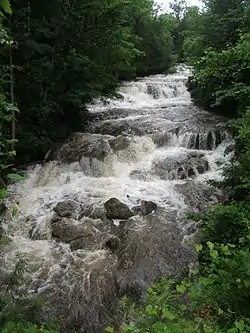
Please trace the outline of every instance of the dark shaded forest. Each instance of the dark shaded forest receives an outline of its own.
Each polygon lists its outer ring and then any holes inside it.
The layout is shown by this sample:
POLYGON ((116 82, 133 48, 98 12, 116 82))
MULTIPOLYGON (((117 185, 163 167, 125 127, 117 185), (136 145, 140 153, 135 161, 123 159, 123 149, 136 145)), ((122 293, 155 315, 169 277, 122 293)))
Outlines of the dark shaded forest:
POLYGON ((1 118, 4 122, 2 129, 2 136, 8 140, 15 140, 16 160, 19 164, 41 159, 54 142, 62 140, 72 132, 82 129, 87 118, 86 105, 98 97, 112 96, 119 81, 132 78, 166 71, 170 68, 172 61, 172 36, 177 24, 176 18, 170 14, 159 15, 158 11, 152 0, 80 1, 71 1, 58 0, 45 2, 29 1, 11 1, 12 15, 5 14, 2 18, 1 30, 2 44, 0 59, 2 102, 1 106, 2 112, 1 118), (14 119, 10 119, 10 108, 14 112, 15 124, 11 135, 11 126, 7 122, 14 123, 14 119))

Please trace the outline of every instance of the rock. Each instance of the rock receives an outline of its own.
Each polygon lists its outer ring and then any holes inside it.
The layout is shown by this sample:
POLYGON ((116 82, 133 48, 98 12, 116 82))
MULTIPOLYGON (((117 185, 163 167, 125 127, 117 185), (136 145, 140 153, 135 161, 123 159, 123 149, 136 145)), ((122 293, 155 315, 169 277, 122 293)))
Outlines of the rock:
POLYGON ((90 218, 95 219, 100 219, 98 218, 102 219, 105 218, 105 209, 102 207, 95 207, 91 212, 89 216, 90 218))
POLYGON ((104 206, 106 210, 106 216, 110 219, 118 219, 125 220, 130 218, 135 215, 134 214, 127 206, 116 198, 112 198, 105 202, 104 206))
POLYGON ((72 250, 85 249, 94 250, 101 240, 102 233, 98 230, 90 220, 85 221, 80 223, 72 219, 64 218, 52 224, 52 237, 56 238, 65 243, 69 243, 72 250))
POLYGON ((94 220, 90 218, 86 218, 82 221, 78 221, 73 219, 61 218, 61 219, 51 224, 52 237, 64 243, 68 243, 73 251, 74 250, 82 249, 87 250, 105 249, 109 249, 113 252, 117 249, 119 245, 118 232, 117 227, 113 225, 111 221, 94 220))
POLYGON ((194 177, 197 174, 201 174, 209 170, 209 164, 207 160, 203 156, 203 155, 197 152, 192 152, 187 154, 186 152, 180 152, 180 154, 175 156, 169 155, 164 156, 154 160, 152 164, 152 170, 156 175, 162 179, 174 180, 175 179, 185 179, 190 177, 194 177))
POLYGON ((119 251, 117 252, 119 265, 117 275, 120 292, 143 298, 146 294, 150 284, 163 276, 168 276, 181 277, 186 271, 190 263, 196 262, 197 256, 194 250, 182 242, 183 238, 181 234, 181 230, 176 222, 176 214, 165 212, 163 215, 162 212, 157 212, 157 214, 134 218, 133 223, 126 222, 122 223, 121 232, 121 241, 119 251))
POLYGON ((61 147, 54 155, 55 158, 60 160, 63 162, 70 163, 74 162, 79 161, 84 157, 88 157, 93 159, 95 158, 99 160, 103 161, 106 156, 110 153, 111 149, 108 140, 109 136, 103 136, 98 134, 82 133, 75 133, 71 138, 64 143, 61 147))
POLYGON ((107 248, 113 252, 115 253, 118 248, 120 244, 120 241, 118 237, 114 236, 109 236, 103 243, 102 248, 107 248))
POLYGON ((117 136, 119 137, 115 137, 110 140, 109 139, 109 143, 112 149, 115 151, 123 150, 128 148, 131 142, 131 139, 129 137, 122 135, 117 136))
POLYGON ((5 213, 7 209, 6 205, 2 202, 0 204, 0 215, 4 214, 5 213))
POLYGON ((150 214, 157 209, 157 204, 151 201, 148 201, 142 200, 140 205, 133 207, 132 210, 133 211, 135 215, 139 215, 146 216, 150 214))
POLYGON ((132 207, 131 211, 132 210, 134 214, 135 215, 142 215, 142 213, 141 206, 139 205, 137 206, 132 207))
MULTIPOLYGON (((103 333, 105 329, 110 323, 110 317, 114 317, 119 304, 120 295, 118 295, 116 280, 117 257, 110 251, 93 251, 86 253, 86 251, 79 250, 74 252, 74 256, 64 255, 62 265, 54 265, 52 271, 48 268, 42 271, 43 275, 39 287, 45 290, 43 294, 48 300, 46 307, 42 313, 47 321, 51 321, 56 317, 63 318, 61 332, 74 332, 76 327, 79 328, 78 332, 99 333, 103 333), (46 284, 48 280, 51 284, 49 289, 46 284)), ((32 287, 36 282, 34 281, 32 287)))
POLYGON ((106 214, 104 213, 106 213, 104 208, 99 206, 96 206, 92 204, 88 205, 84 205, 81 209, 80 213, 79 214, 79 219, 81 219, 84 217, 88 217, 94 219, 98 219, 103 218, 106 214))
POLYGON ((141 203, 142 216, 143 214, 144 216, 148 215, 157 209, 157 204, 153 203, 155 202, 150 201, 146 201, 142 200, 141 203))
POLYGON ((65 201, 60 202, 52 209, 61 217, 71 217, 77 214, 78 211, 80 207, 80 205, 76 202, 72 200, 67 200, 65 201))
POLYGON ((205 212, 208 207, 219 202, 223 202, 227 196, 222 190, 216 188, 205 183, 195 183, 188 181, 184 184, 175 184, 175 188, 181 195, 184 199, 184 203, 188 206, 189 210, 196 212, 205 212))

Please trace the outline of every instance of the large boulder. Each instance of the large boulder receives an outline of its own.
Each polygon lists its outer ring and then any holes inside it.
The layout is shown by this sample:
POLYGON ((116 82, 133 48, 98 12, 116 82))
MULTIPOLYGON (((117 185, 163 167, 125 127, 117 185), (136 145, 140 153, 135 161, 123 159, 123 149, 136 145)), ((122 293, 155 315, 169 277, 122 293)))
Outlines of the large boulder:
POLYGON ((55 207, 52 209, 61 217, 71 217, 76 216, 79 211, 80 207, 80 206, 76 201, 70 200, 65 200, 67 201, 62 201, 57 203, 55 207))
POLYGON ((192 178, 198 174, 202 174, 209 170, 209 165, 203 154, 199 152, 191 152, 187 153, 186 151, 182 151, 175 155, 172 155, 172 153, 167 154, 161 157, 154 160, 152 164, 152 171, 161 179, 168 180, 181 179, 192 178))
POLYGON ((56 222, 52 223, 52 237, 62 242, 70 244, 72 250, 82 249, 89 250, 94 250, 98 248, 106 248, 115 251, 119 244, 119 239, 113 234, 109 233, 114 230, 111 226, 100 220, 94 220, 86 218, 85 220, 81 222, 71 219, 64 218, 56 222))
POLYGON ((155 202, 142 200, 141 203, 141 207, 142 215, 146 216, 147 215, 148 215, 157 209, 157 204, 153 203, 155 202))
POLYGON ((154 281, 164 276, 181 278, 188 270, 189 265, 197 261, 197 256, 194 250, 183 242, 183 236, 176 222, 176 213, 158 212, 157 214, 134 218, 133 224, 129 221, 125 222, 120 225, 121 231, 121 241, 118 253, 117 251, 119 265, 117 275, 120 292, 126 294, 130 293, 134 296, 142 298, 146 295, 149 285, 154 281))
POLYGON ((112 198, 105 202, 104 206, 106 210, 106 216, 110 219, 117 219, 126 220, 134 216, 134 214, 126 205, 116 198, 112 198))
POLYGON ((63 162, 70 163, 74 162, 79 161, 84 157, 94 158, 103 161, 106 156, 110 153, 111 149, 108 140, 111 136, 103 136, 98 134, 82 133, 75 133, 70 139, 66 141, 56 153, 55 158, 60 160, 63 162))

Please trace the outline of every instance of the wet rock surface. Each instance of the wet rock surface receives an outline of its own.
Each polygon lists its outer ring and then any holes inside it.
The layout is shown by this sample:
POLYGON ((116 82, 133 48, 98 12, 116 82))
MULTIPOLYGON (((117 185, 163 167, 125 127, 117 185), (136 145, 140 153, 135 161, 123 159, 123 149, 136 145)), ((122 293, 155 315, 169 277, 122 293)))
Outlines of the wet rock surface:
POLYGON ((68 201, 63 201, 56 204, 56 206, 52 209, 61 217, 71 217, 76 215, 80 208, 79 204, 75 201, 71 200, 66 200, 68 201))
POLYGON ((64 143, 61 147, 55 154, 55 158, 61 161, 66 163, 70 163, 80 161, 82 157, 86 157, 95 158, 99 160, 103 160, 107 156, 111 150, 108 140, 109 137, 105 137, 98 135, 93 134, 89 134, 75 133, 69 140, 64 143))
POLYGON ((104 205, 106 212, 107 217, 111 219, 119 219, 126 220, 134 216, 133 212, 123 203, 116 198, 110 198, 104 205))
POLYGON ((135 215, 139 215, 146 216, 150 214, 155 211, 156 211, 157 207, 157 204, 151 201, 149 201, 141 200, 140 205, 132 207, 132 211, 133 211, 135 215))
POLYGON ((146 217, 142 220, 137 219, 137 227, 129 223, 123 227, 123 233, 121 249, 118 255, 119 260, 118 273, 118 281, 120 289, 122 293, 130 293, 135 296, 140 297, 144 297, 148 286, 151 282, 163 275, 179 277, 187 270, 188 264, 196 260, 195 253, 187 246, 181 242, 182 238, 180 229, 176 223, 176 217, 169 215, 166 220, 166 215, 163 217, 156 215, 146 217))
POLYGON ((6 203, 0 202, 0 216, 6 212, 7 208, 5 204, 6 203))
POLYGON ((119 239, 110 233, 114 230, 114 229, 103 226, 104 221, 98 220, 86 219, 82 222, 70 219, 62 219, 52 224, 52 237, 62 242, 69 244, 72 250, 76 250, 81 249, 90 250, 109 248, 114 251, 118 247, 119 243, 119 239))
POLYGON ((193 152, 187 153, 185 152, 176 156, 172 156, 170 155, 164 156, 159 159, 155 160, 152 165, 153 172, 162 179, 168 180, 181 179, 186 179, 191 177, 195 177, 198 174, 202 174, 209 170, 209 162, 205 159, 203 154, 198 152, 193 152))
POLYGON ((225 192, 207 184, 199 184, 198 182, 194 183, 194 182, 189 181, 183 184, 176 184, 175 187, 178 192, 183 196, 185 202, 188 206, 190 211, 203 212, 207 210, 209 206, 223 202, 227 197, 225 192))

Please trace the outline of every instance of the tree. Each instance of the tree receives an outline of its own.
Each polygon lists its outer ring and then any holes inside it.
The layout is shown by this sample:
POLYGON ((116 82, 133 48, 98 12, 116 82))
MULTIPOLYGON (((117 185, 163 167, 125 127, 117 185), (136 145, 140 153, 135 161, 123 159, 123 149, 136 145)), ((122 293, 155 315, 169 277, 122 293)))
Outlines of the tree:
POLYGON ((240 32, 244 24, 244 13, 246 9, 246 2, 239 0, 203 0, 206 7, 206 14, 204 18, 204 29, 205 43, 213 48, 218 50, 226 47, 230 45, 234 46, 239 38, 240 32))
POLYGON ((9 1, 5 0, 1 0, 0 3, 0 36, 2 49, 1 52, 1 56, 6 50, 9 55, 9 62, 7 72, 3 65, 0 68, 1 72, 0 89, 0 119, 1 123, 0 130, 0 179, 2 175, 2 169, 9 159, 14 156, 15 130, 15 113, 17 109, 14 105, 13 82, 12 50, 11 50, 13 42, 10 35, 4 27, 2 23, 4 17, 6 13, 10 15, 12 13, 11 8, 9 1), (9 125, 11 121, 11 135, 9 125), (9 92, 7 88, 9 82, 11 82, 9 85, 9 92), (7 97, 11 96, 10 98, 7 97))
POLYGON ((186 60, 192 63, 203 55, 205 50, 204 34, 203 29, 204 29, 203 25, 203 21, 204 15, 197 6, 193 6, 191 7, 187 7, 184 18, 185 22, 184 38, 183 47, 183 55, 186 60))
POLYGON ((184 14, 185 10, 187 6, 186 0, 174 0, 174 1, 170 3, 170 7, 173 12, 174 16, 176 17, 178 21, 180 21, 184 14))
POLYGON ((196 102, 201 106, 221 112, 225 115, 232 116, 236 116, 245 110, 246 107, 250 105, 250 77, 249 73, 250 53, 250 41, 249 34, 242 36, 236 46, 219 52, 212 50, 206 53, 206 54, 196 65, 194 76, 190 83, 190 87, 192 95, 196 102))
POLYGON ((183 58, 183 48, 184 36, 184 32, 186 25, 185 19, 183 18, 187 5, 185 0, 174 0, 171 4, 170 2, 170 7, 172 10, 177 22, 176 28, 173 34, 173 50, 174 52, 177 56, 180 62, 183 58))

